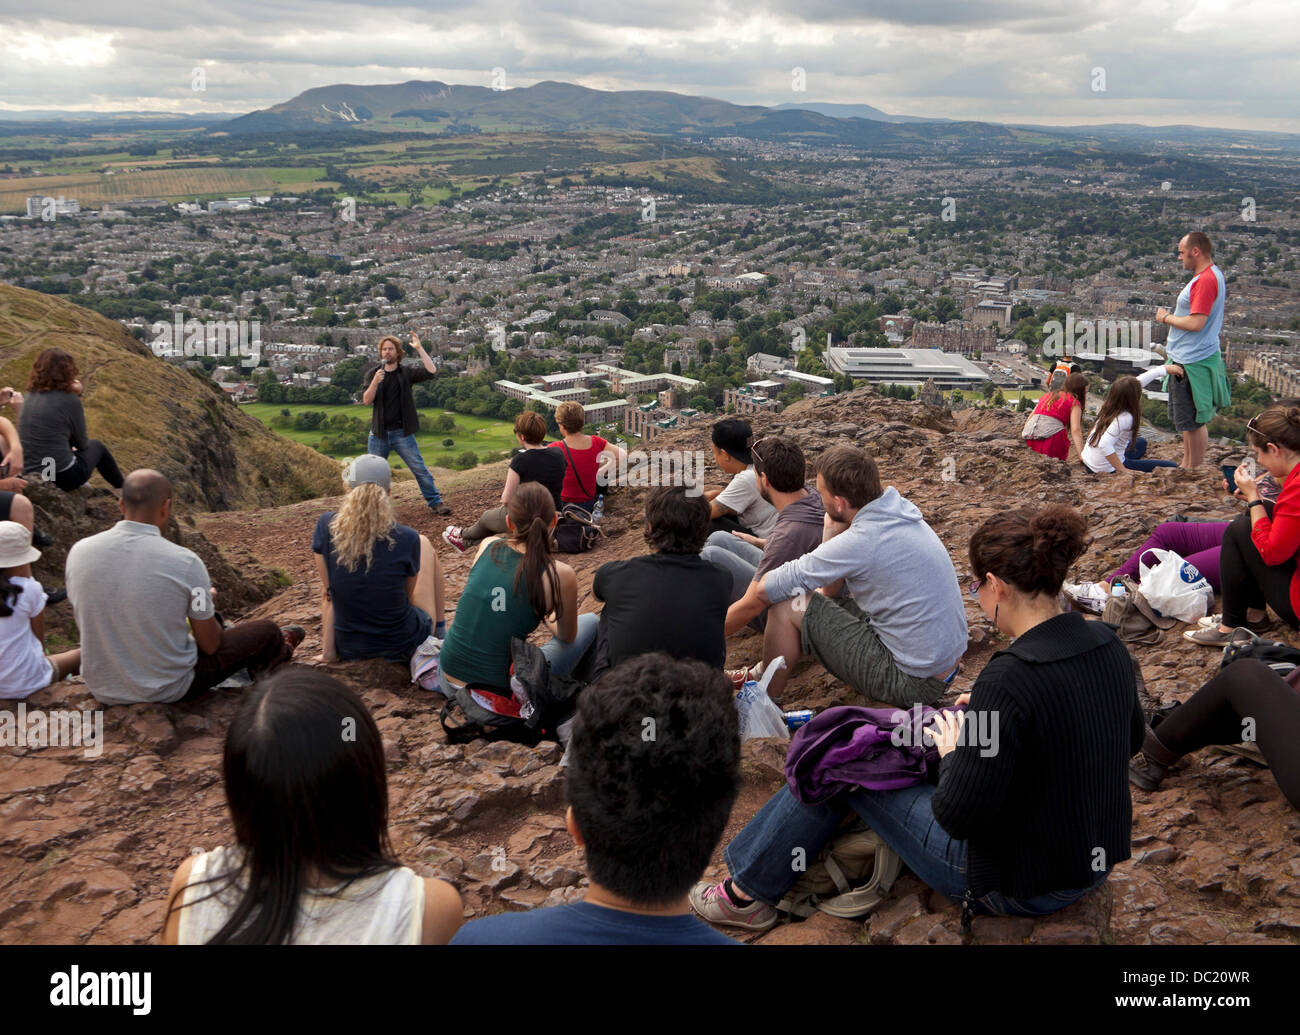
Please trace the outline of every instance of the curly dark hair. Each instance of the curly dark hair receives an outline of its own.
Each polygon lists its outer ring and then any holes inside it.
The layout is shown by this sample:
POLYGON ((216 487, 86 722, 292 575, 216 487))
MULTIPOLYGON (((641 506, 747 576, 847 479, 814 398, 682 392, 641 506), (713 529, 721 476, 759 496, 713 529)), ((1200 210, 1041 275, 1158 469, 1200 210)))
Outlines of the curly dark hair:
POLYGON ((566 775, 567 798, 585 845, 590 880, 639 905, 661 905, 679 899, 701 875, 722 835, 739 788, 740 742, 734 692, 723 672, 696 660, 678 660, 660 652, 635 656, 611 670, 579 696, 566 775))
POLYGON ((973 575, 980 579, 990 572, 1027 594, 1059 594, 1069 567, 1085 549, 1086 519, 1067 504, 1054 504, 1038 510, 1018 509, 1002 512, 987 519, 973 534, 969 544, 969 558, 973 575))
POLYGON ((77 380, 79 373, 74 357, 63 348, 51 347, 42 351, 35 360, 28 384, 28 392, 61 391, 71 392, 73 382, 77 380))

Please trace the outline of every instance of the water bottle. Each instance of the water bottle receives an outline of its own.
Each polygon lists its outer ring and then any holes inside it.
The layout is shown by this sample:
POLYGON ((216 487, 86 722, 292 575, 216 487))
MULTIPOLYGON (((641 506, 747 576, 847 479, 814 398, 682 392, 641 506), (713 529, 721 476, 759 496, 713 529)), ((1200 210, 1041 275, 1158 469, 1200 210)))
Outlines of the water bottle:
POLYGON ((592 510, 591 515, 593 521, 599 521, 603 513, 603 494, 599 494, 597 498, 594 506, 592 510))
POLYGON ((1112 587, 1111 592, 1112 598, 1121 599, 1126 596, 1126 590, 1123 584, 1117 581, 1112 587))

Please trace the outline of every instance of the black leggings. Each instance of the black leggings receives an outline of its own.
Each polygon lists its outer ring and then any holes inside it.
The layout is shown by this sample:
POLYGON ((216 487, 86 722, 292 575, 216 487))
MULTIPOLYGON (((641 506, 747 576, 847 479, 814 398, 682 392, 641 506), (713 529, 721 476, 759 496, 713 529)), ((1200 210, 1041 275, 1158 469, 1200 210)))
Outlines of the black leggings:
MULTIPOLYGON (((1295 630, 1300 624, 1290 602, 1291 580, 1297 566, 1294 558, 1280 565, 1272 566, 1266 564, 1252 540, 1250 514, 1246 513, 1234 519, 1225 532, 1220 555, 1220 571, 1223 612, 1222 624, 1233 628, 1246 625, 1248 609, 1263 609, 1266 602, 1288 626, 1295 630)), ((1273 507, 1266 505, 1270 515, 1273 507)))
POLYGON ((97 470, 101 475, 113 488, 121 489, 124 479, 114 459, 102 442, 91 439, 84 450, 76 451, 73 464, 61 472, 57 472, 54 480, 55 486, 64 491, 72 491, 89 481, 93 472, 97 470))
POLYGON ((1269 765, 1280 790, 1293 807, 1300 810, 1300 754, 1295 748, 1300 741, 1300 694, 1265 664, 1253 659, 1242 659, 1231 664, 1203 686, 1186 702, 1171 711, 1155 729, 1155 737, 1172 752, 1181 755, 1211 745, 1238 744, 1250 733, 1245 719, 1253 720, 1253 736, 1269 765))

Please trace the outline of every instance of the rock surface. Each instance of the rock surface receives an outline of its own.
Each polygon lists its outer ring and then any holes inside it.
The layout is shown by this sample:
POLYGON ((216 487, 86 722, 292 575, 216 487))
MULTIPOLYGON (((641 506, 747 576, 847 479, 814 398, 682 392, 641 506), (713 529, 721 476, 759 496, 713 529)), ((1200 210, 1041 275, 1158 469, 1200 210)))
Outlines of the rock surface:
MULTIPOLYGON (((4 749, 0 756, 0 942, 140 943, 157 941, 163 899, 175 867, 191 852, 232 841, 220 777, 222 737, 238 705, 239 691, 219 690, 194 703, 105 710, 103 751, 92 758, 80 748, 4 749)), ((1282 797, 1268 771, 1242 758, 1199 752, 1182 761, 1155 794, 1133 790, 1133 858, 1116 866, 1108 883, 1086 900, 1046 920, 976 918, 970 938, 979 944, 1293 943, 1300 939, 1300 818, 1282 797)), ((1181 513, 1195 520, 1225 520, 1238 511, 1215 484, 1226 449, 1214 446, 1203 472, 1165 471, 1094 478, 1033 453, 1017 439, 1021 419, 1010 413, 966 410, 956 414, 883 398, 866 389, 754 419, 756 433, 780 431, 798 438, 812 459, 833 441, 852 441, 873 449, 885 480, 918 505, 948 548, 962 583, 971 577, 966 550, 970 534, 983 519, 1007 506, 1069 501, 1090 519, 1090 545, 1072 578, 1099 578, 1123 561, 1157 523, 1181 513)), ((411 685, 402 665, 373 661, 341 664, 332 670, 366 698, 388 745, 391 830, 396 853, 420 872, 454 881, 471 916, 571 901, 586 885, 582 855, 564 828, 563 778, 557 745, 447 744, 436 717, 441 699, 411 685)), ((227 560, 209 561, 217 585, 232 584, 231 615, 300 623, 309 631, 298 656, 309 660, 320 651, 320 619, 310 540, 316 517, 338 501, 322 499, 271 510, 205 515, 183 533, 216 545, 227 560), (267 599, 263 571, 274 568, 290 583, 267 599)), ((866 923, 823 917, 746 938, 766 944, 942 944, 960 942, 959 910, 906 873, 878 912, 866 923)), ((1217 669, 1219 653, 1185 643, 1176 627, 1158 645, 1135 649, 1152 703, 1185 699, 1217 669)), ((606 500, 607 540, 591 554, 568 558, 580 572, 580 609, 595 610, 590 581, 600 563, 643 553, 641 490, 624 490, 606 500)), ((783 745, 753 740, 744 746, 742 789, 723 838, 725 845, 782 783, 783 745)), ((412 483, 394 487, 399 519, 430 535, 444 563, 450 610, 464 584, 471 557, 446 550, 412 483)), ((814 663, 798 665, 786 691, 786 706, 820 708, 857 700, 852 692, 814 663)), ((444 484, 459 524, 497 502, 503 467, 444 484)), ((989 656, 1005 642, 969 600, 970 646, 953 693, 968 690, 989 656)), ((28 708, 95 708, 83 685, 71 681, 29 698, 28 708)), ((655 449, 707 449, 707 424, 656 438, 655 449)), ((760 656, 761 640, 748 630, 730 641, 729 665, 748 663, 760 656)), ((95 517, 69 512, 68 525, 95 532, 95 517)), ((725 874, 720 845, 707 876, 725 874)), ((1153 453, 1177 456, 1171 443, 1153 453)))

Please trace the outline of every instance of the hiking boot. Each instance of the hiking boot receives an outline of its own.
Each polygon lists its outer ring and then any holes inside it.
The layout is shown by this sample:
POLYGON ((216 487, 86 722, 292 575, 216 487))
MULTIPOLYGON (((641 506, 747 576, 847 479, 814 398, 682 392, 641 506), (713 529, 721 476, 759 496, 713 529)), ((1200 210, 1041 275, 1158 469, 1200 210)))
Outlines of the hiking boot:
POLYGON ((37 548, 43 550, 55 545, 55 538, 43 530, 38 528, 34 528, 32 534, 32 545, 37 548))
POLYGON ((764 664, 761 660, 753 665, 744 668, 733 670, 726 670, 725 674, 732 683, 735 691, 738 693, 742 690, 745 683, 751 680, 758 682, 762 677, 764 664))
POLYGON ((1169 751, 1159 740, 1152 729, 1148 726, 1140 755, 1135 759, 1130 761, 1129 772, 1131 782, 1145 791, 1156 791, 1169 769, 1181 756, 1169 751))
POLYGON ((1070 601, 1081 609, 1097 614, 1101 614, 1110 595, 1109 589, 1104 583, 1094 582, 1072 583, 1067 581, 1062 584, 1062 590, 1070 601))
POLYGON ((725 882, 714 884, 699 882, 689 892, 689 901, 694 911, 705 920, 715 925, 734 927, 752 931, 766 931, 777 922, 778 916, 774 908, 757 900, 743 906, 735 902, 726 892, 725 882))
POLYGON ((291 658, 294 652, 304 639, 306 634, 304 628, 298 625, 289 625, 280 628, 284 641, 286 654, 285 659, 291 658))
POLYGON ((47 607, 56 605, 63 602, 67 599, 67 594, 66 587, 59 587, 47 593, 45 602, 47 607))
POLYGON ((453 512, 449 505, 444 502, 440 502, 430 507, 432 513, 436 516, 451 516, 453 512))
POLYGON ((446 543, 458 551, 462 553, 467 550, 467 545, 462 536, 462 528, 459 526, 449 526, 442 532, 442 537, 446 543))

